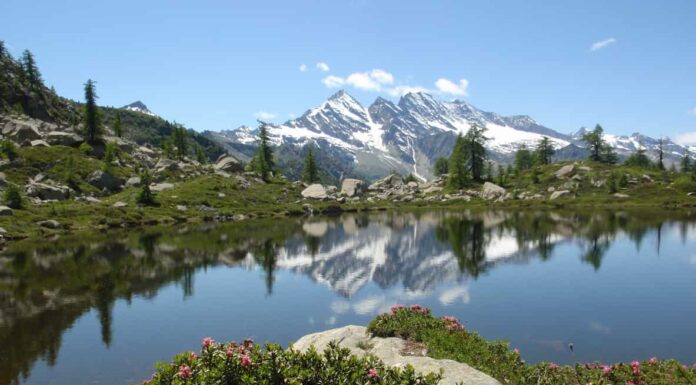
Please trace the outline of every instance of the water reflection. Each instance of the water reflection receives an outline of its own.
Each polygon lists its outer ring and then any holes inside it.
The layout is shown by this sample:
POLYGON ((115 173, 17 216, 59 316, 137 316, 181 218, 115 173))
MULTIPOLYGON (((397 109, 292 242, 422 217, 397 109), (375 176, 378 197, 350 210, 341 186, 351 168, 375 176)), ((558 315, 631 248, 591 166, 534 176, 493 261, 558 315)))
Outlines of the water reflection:
MULTIPOLYGON (((91 237, 66 238, 40 243, 16 243, 4 252, 0 260, 0 384, 14 384, 30 378, 32 367, 39 359, 49 366, 56 365, 63 335, 84 314, 93 310, 97 312, 103 346, 106 350, 113 344, 114 304, 117 300, 131 301, 133 297, 155 298, 160 288, 173 282, 178 285, 185 300, 196 299, 195 280, 197 271, 227 266, 260 272, 268 297, 273 296, 278 273, 291 272, 308 278, 338 295, 326 305, 332 315, 325 323, 332 326, 338 317, 351 311, 368 317, 396 301, 417 300, 433 294, 441 306, 471 302, 470 283, 492 273, 498 266, 551 260, 556 255, 555 250, 565 244, 572 246, 581 261, 594 271, 601 270, 607 252, 618 237, 625 236, 639 252, 648 234, 655 233, 655 253, 660 254, 664 228, 677 228, 683 243, 693 232, 694 217, 689 212, 607 212, 603 213, 505 212, 439 212, 354 214, 333 218, 272 220, 215 226, 208 225, 95 235, 91 237), (378 287, 360 298, 355 295, 370 284, 378 287)), ((609 333, 609 327, 593 319, 587 328, 598 333, 609 333)))

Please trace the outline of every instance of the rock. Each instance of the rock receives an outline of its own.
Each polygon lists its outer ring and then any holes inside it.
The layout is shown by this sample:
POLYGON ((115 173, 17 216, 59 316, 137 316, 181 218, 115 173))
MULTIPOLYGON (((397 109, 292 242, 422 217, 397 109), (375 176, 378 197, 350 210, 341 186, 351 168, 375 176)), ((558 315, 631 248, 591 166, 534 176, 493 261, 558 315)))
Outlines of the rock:
POLYGON ((411 181, 407 183, 407 186, 412 189, 418 189, 419 186, 417 182, 413 181, 411 181))
POLYGON ((423 190, 423 193, 427 194, 438 193, 442 191, 443 189, 442 187, 433 185, 423 190))
POLYGON ((101 190, 105 189, 111 192, 117 191, 121 189, 122 183, 120 179, 109 172, 106 172, 101 170, 97 170, 92 173, 88 178, 88 183, 97 188, 101 190))
POLYGON ((308 235, 315 237, 323 237, 327 232, 329 228, 327 221, 322 221, 318 222, 305 222, 302 226, 303 231, 308 235))
POLYGON ((30 141, 31 148, 32 147, 50 147, 49 143, 46 142, 46 141, 39 139, 35 140, 30 141))
POLYGON ((643 174, 641 177, 642 180, 647 183, 652 183, 654 182, 653 178, 646 174, 643 174))
POLYGON ((403 368, 407 365, 413 366, 416 371, 423 374, 438 373, 441 369, 445 371, 439 385, 452 385, 462 383, 468 385, 501 385, 498 381, 484 373, 477 370, 464 363, 443 359, 438 360, 424 355, 401 355, 405 349, 405 341, 399 338, 388 338, 370 337, 365 327, 350 325, 344 327, 307 335, 301 338, 293 344, 293 349, 303 352, 313 346, 320 352, 324 350, 331 341, 337 341, 341 347, 350 349, 352 354, 360 356, 374 355, 381 360, 388 366, 403 368), (371 346, 366 350, 362 349, 366 346, 371 346))
POLYGON ((566 190, 560 190, 552 193, 549 199, 552 200, 565 196, 570 195, 570 191, 566 190))
POLYGON ((415 198, 414 196, 409 194, 402 197, 401 200, 403 202, 410 202, 414 200, 415 198))
POLYGON ((70 189, 66 186, 56 185, 52 185, 41 183, 32 183, 27 185, 25 189, 26 193, 29 197, 34 197, 39 198, 43 200, 59 200, 59 201, 68 199, 70 194, 70 189))
POLYGON ((0 189, 2 189, 7 186, 7 181, 4 173, 0 172, 0 189))
POLYGON ((344 196, 340 196, 342 197, 338 197, 336 200, 337 203, 345 203, 347 200, 348 199, 344 196))
POLYGON ((230 155, 220 157, 214 166, 214 169, 218 171, 229 172, 231 173, 243 171, 243 166, 240 161, 230 155))
POLYGON ((548 186, 547 192, 552 192, 556 191, 556 188, 552 186, 550 186, 549 188, 548 186))
POLYGON ((617 193, 613 194, 614 197, 619 198, 627 198, 631 197, 627 194, 621 193, 617 193))
POLYGON ((367 186, 364 181, 357 179, 347 178, 342 181, 341 187, 341 192, 348 197, 361 196, 365 191, 367 186))
POLYGON ((318 199, 327 199, 327 194, 326 189, 320 184, 313 184, 302 190, 301 194, 303 198, 318 199))
POLYGON ((331 185, 329 185, 325 187, 325 188, 328 194, 332 194, 337 192, 338 190, 337 186, 331 185))
POLYGON ((582 166, 578 168, 580 170, 585 172, 589 172, 592 171, 592 168, 587 166, 582 166))
POLYGON ((43 221, 36 222, 38 226, 51 229, 58 229, 62 227, 62 226, 58 221, 54 220, 43 220, 43 221))
POLYGON ((126 181, 125 186, 128 187, 137 186, 141 184, 141 178, 139 177, 131 177, 126 181))
POLYGON ((98 199, 93 197, 85 197, 82 199, 85 203, 92 204, 100 204, 102 203, 101 200, 98 199))
POLYGON ((164 158, 160 158, 162 159, 159 159, 154 168, 156 173, 160 173, 166 171, 172 171, 179 170, 181 165, 177 162, 170 159, 164 158))
POLYGON ((568 177, 575 171, 575 165, 571 164, 561 167, 555 174, 556 178, 560 179, 568 177))
POLYGON ((61 131, 51 131, 46 136, 46 141, 52 145, 61 145, 75 147, 80 145, 84 140, 81 136, 74 133, 70 133, 61 131))
POLYGON ((481 197, 486 200, 491 200, 496 199, 506 194, 506 190, 504 188, 490 182, 485 182, 482 189, 481 193, 481 197))
POLYGON ((37 140, 43 138, 36 127, 24 121, 15 120, 7 123, 2 130, 2 134, 7 138, 17 143, 29 142, 33 140, 37 140))
POLYGON ((151 191, 156 192, 161 192, 170 189, 174 188, 174 184, 166 182, 162 183, 160 183, 151 185, 150 187, 151 191))
POLYGON ((187 206, 183 205, 177 205, 176 208, 177 211, 187 211, 187 206))
POLYGON ((686 194, 688 195, 686 196, 696 196, 696 192, 690 192, 686 194))
POLYGON ((11 216, 13 215, 13 211, 10 207, 2 205, 0 205, 0 216, 11 216))
POLYGON ((120 201, 116 201, 112 206, 112 207, 119 208, 123 208, 128 206, 128 204, 124 202, 120 201))
POLYGON ((403 186, 403 178, 398 174, 391 174, 381 179, 376 181, 368 187, 368 190, 373 191, 378 191, 386 189, 392 187, 399 187, 403 186))

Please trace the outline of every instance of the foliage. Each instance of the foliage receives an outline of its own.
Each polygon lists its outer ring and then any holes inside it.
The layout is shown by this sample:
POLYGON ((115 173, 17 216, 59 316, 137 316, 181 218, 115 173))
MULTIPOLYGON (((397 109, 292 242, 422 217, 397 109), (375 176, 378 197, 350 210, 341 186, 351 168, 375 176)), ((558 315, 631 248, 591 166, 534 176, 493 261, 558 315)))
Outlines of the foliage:
POLYGON ((618 157, 612 146, 605 142, 603 135, 603 129, 598 123, 594 129, 594 130, 587 132, 583 135, 582 139, 586 144, 590 152, 589 159, 598 162, 609 164, 616 164, 618 161, 618 157))
POLYGON ((683 173, 688 173, 692 171, 693 171, 693 165, 690 154, 687 151, 683 156, 681 161, 680 164, 680 171, 683 173))
POLYGON ((268 181, 272 172, 275 170, 275 163, 273 157, 273 151, 271 147, 268 131, 268 123, 260 122, 259 132, 258 149, 252 161, 252 167, 261 177, 264 181, 268 181))
POLYGON ((11 141, 7 139, 0 141, 0 154, 2 154, 6 157, 11 161, 13 161, 18 157, 18 153, 16 145, 11 141))
POLYGON ((534 159, 532 153, 525 144, 522 144, 515 154, 514 166, 517 172, 528 170, 532 167, 534 163, 534 159))
POLYGON ((144 170, 140 175, 141 181, 141 189, 138 195, 137 200, 138 203, 148 206, 153 206, 157 204, 155 197, 153 193, 150 188, 150 184, 152 183, 152 179, 148 170, 144 170))
POLYGON ((24 72, 24 74, 31 88, 38 88, 43 85, 40 72, 36 64, 33 54, 28 50, 24 50, 20 61, 24 72))
POLYGON ((14 209, 20 209, 24 207, 24 200, 21 194, 20 188, 17 185, 9 183, 7 186, 3 195, 4 201, 7 206, 14 209))
POLYGON ((433 171, 436 176, 440 176, 448 173, 448 169, 449 163, 447 158, 441 157, 435 161, 434 165, 434 169, 433 171))
POLYGON ((117 157, 119 150, 118 146, 114 143, 110 142, 106 144, 105 149, 103 160, 104 164, 103 169, 104 171, 108 171, 112 166, 117 157))
POLYGON ((403 179, 403 183, 406 184, 410 183, 411 182, 418 182, 417 178, 411 173, 410 173, 403 179))
POLYGON ((115 135, 120 138, 123 136, 123 129, 121 119, 121 114, 117 111, 113 127, 114 135, 115 135))
POLYGON ((83 142, 79 147, 80 152, 81 152, 85 155, 90 155, 93 151, 93 147, 86 142, 83 142))
POLYGON ((449 159, 447 185, 451 190, 460 190, 465 186, 468 179, 468 174, 466 165, 465 148, 466 144, 463 136, 459 134, 455 142, 451 155, 449 159))
POLYGON ((658 169, 663 170, 665 170, 664 159, 664 140, 661 138, 659 138, 658 143, 658 158, 657 165, 658 169))
POLYGON ((182 125, 174 124, 171 138, 176 157, 180 160, 183 160, 186 156, 188 152, 187 133, 186 129, 182 125))
POLYGON ((537 162, 542 165, 547 165, 552 163, 552 158, 555 153, 555 149, 554 149, 553 145, 548 137, 544 136, 539 142, 535 151, 535 157, 537 162))
POLYGON ((159 363, 151 380, 143 382, 151 385, 208 384, 230 385, 235 384, 394 384, 405 385, 410 384, 435 385, 441 376, 433 374, 425 375, 417 374, 410 365, 403 369, 389 367, 373 356, 363 358, 350 354, 350 350, 339 347, 334 341, 321 353, 312 348, 303 353, 293 349, 285 350, 278 345, 270 344, 261 347, 248 338, 241 343, 218 343, 209 338, 204 338, 200 354, 190 352, 177 355, 171 363, 159 363))
POLYGON ((511 350, 508 343, 500 341, 487 341, 476 333, 467 330, 456 318, 447 316, 440 318, 434 317, 429 310, 418 305, 410 306, 394 305, 389 313, 380 315, 370 322, 368 329, 373 335, 383 337, 400 337, 425 344, 429 356, 439 359, 450 359, 465 363, 494 377, 504 384, 529 385, 586 384, 624 385, 665 384, 693 385, 696 381, 696 366, 689 368, 673 360, 660 360, 653 358, 643 362, 634 361, 629 364, 621 363, 612 364, 588 363, 571 366, 560 366, 554 363, 543 362, 532 365, 526 364, 517 349, 511 350))
POLYGON ((308 149, 307 154, 304 160, 302 178, 304 182, 311 184, 316 182, 319 180, 318 176, 318 172, 314 155, 314 151, 311 145, 308 149))
POLYGON ((641 148, 635 152, 630 155, 624 162, 624 166, 643 168, 650 168, 654 166, 651 160, 647 157, 645 149, 641 148))
POLYGON ((200 145, 196 143, 195 150, 196 160, 201 164, 206 164, 207 162, 207 157, 206 157, 204 148, 200 145))
POLYGON ((85 100, 84 111, 84 122, 85 137, 89 143, 95 143, 99 138, 101 134, 101 115, 96 104, 96 100, 98 97, 95 88, 95 82, 90 79, 84 85, 85 100))
POLYGON ((464 137, 466 147, 465 156, 471 176, 474 181, 482 181, 487 153, 486 154, 485 144, 488 138, 484 136, 486 129, 485 127, 480 127, 475 124, 474 123, 464 137))

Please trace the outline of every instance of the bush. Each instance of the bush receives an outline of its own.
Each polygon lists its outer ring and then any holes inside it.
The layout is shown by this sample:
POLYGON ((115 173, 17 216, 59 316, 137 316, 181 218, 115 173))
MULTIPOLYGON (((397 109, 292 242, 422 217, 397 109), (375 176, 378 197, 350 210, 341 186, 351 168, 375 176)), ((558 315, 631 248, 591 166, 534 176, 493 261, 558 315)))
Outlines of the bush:
POLYGON ((112 166, 118 155, 119 148, 116 144, 112 143, 107 143, 105 149, 103 160, 104 164, 103 167, 103 171, 107 171, 111 169, 112 166))
POLYGON ((20 191, 19 187, 13 184, 8 184, 6 189, 4 193, 4 201, 7 206, 14 209, 20 209, 24 207, 24 201, 20 191))
POLYGON ((11 161, 14 161, 18 156, 18 152, 16 146, 12 141, 8 140, 3 140, 0 144, 0 153, 1 153, 11 161))
POLYGON ((655 384, 696 384, 696 363, 691 369, 673 360, 659 360, 655 358, 642 362, 634 361, 629 364, 620 363, 609 365, 598 363, 577 364, 573 366, 562 366, 545 362, 533 365, 526 365, 517 350, 510 350, 508 343, 498 341, 490 342, 473 332, 468 331, 453 317, 436 318, 425 308, 415 305, 407 308, 401 305, 392 306, 391 313, 381 315, 369 323, 368 329, 373 335, 383 337, 400 337, 424 343, 430 357, 451 359, 465 363, 494 377, 504 384, 529 385, 592 384, 634 385, 655 384))
POLYGON ((153 206, 157 204, 155 197, 150 188, 151 181, 151 177, 148 171, 146 170, 141 173, 140 179, 141 177, 141 190, 136 201, 141 204, 153 206))
POLYGON ((86 142, 84 142, 79 146, 79 150, 85 155, 90 156, 93 151, 93 147, 86 142))
POLYGON ((249 338, 240 344, 214 342, 210 337, 203 340, 200 355, 190 352, 177 355, 171 363, 159 363, 151 380, 143 382, 150 385, 207 384, 364 384, 409 384, 434 385, 440 380, 440 375, 430 374, 425 376, 416 374, 411 366, 402 369, 386 367, 381 361, 374 357, 361 358, 350 354, 350 350, 341 348, 332 342, 322 353, 310 348, 305 354, 292 349, 284 350, 278 345, 271 344, 261 347, 255 344, 249 338))

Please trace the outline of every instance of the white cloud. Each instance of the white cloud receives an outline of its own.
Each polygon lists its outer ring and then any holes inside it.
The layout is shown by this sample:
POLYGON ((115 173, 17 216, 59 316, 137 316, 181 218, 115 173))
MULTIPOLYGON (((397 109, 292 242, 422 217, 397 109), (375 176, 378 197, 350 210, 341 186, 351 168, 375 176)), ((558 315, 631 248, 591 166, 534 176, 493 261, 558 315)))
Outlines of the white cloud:
POLYGON ((269 120, 274 119, 277 115, 277 114, 265 111, 260 111, 256 113, 255 116, 258 119, 265 120, 269 120))
POLYGON ((590 48, 591 51, 594 51, 605 48, 610 45, 615 43, 618 41, 614 38, 613 37, 593 43, 590 48))
POLYGON ((307 66, 306 64, 302 64, 299 66, 299 70, 302 72, 305 72, 307 70, 307 66))
POLYGON ((330 69, 329 65, 327 63, 323 62, 319 62, 317 63, 316 64, 316 68, 323 72, 328 72, 330 69))
POLYGON ((346 79, 346 83, 358 89, 368 91, 381 91, 381 85, 376 79, 372 78, 371 74, 366 72, 361 73, 354 73, 349 75, 346 79))
POLYGON ((674 139, 674 143, 675 142, 681 145, 696 145, 696 132, 683 132, 685 133, 680 133, 675 135, 674 139))
POLYGON ((435 85, 440 92, 453 95, 467 96, 468 80, 464 79, 460 79, 459 83, 455 83, 449 80, 444 78, 439 78, 435 83, 435 85))
POLYGON ((322 82, 326 87, 331 88, 335 88, 340 87, 345 84, 345 79, 342 78, 334 75, 330 75, 321 80, 323 81, 322 82))
POLYGON ((467 286, 460 286, 443 290, 440 294, 438 299, 441 304, 445 306, 449 306, 456 301, 461 300, 462 303, 467 304, 470 302, 470 294, 467 286))
POLYGON ((394 83, 394 76, 390 73, 381 69, 373 69, 370 73, 370 77, 379 83, 389 85, 394 83))
POLYGON ((691 109, 686 113, 690 115, 696 116, 696 107, 695 107, 691 109))

